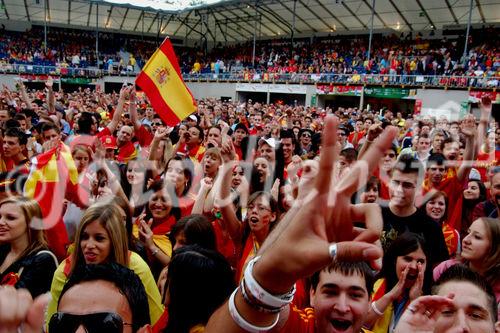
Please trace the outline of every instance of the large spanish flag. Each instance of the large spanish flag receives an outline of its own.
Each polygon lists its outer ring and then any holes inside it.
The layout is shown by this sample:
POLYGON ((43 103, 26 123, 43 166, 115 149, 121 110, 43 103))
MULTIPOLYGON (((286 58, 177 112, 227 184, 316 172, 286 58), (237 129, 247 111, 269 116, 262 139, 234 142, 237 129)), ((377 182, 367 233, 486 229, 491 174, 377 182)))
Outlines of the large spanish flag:
POLYGON ((167 125, 174 126, 194 112, 196 111, 196 103, 194 98, 182 79, 182 75, 170 39, 166 38, 160 47, 150 58, 137 78, 136 83, 146 94, 156 112, 167 125))
POLYGON ((44 153, 39 155, 32 159, 32 164, 30 174, 25 184, 24 192, 24 196, 35 199, 39 203, 42 213, 43 219, 37 227, 43 228, 50 248, 58 258, 66 258, 66 248, 69 244, 68 237, 64 223, 62 219, 64 201, 68 194, 73 194, 77 193, 78 179, 78 173, 69 148, 61 142, 58 147, 51 149, 44 153))

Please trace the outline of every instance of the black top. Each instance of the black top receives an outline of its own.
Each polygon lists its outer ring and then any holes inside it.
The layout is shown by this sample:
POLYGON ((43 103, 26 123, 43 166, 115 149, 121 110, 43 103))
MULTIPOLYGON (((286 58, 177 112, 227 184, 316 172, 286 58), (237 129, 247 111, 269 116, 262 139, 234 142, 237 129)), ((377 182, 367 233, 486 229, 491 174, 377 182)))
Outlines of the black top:
POLYGON ((432 267, 441 262, 449 259, 449 255, 441 227, 421 210, 419 209, 412 215, 405 217, 401 217, 397 216, 391 211, 389 207, 382 207, 382 213, 384 224, 381 240, 384 250, 387 250, 392 241, 396 239, 401 234, 408 231, 421 235, 425 240, 432 257, 428 260, 431 264, 432 267))
MULTIPOLYGON (((55 270, 56 270, 57 266, 54 256, 46 252, 36 252, 20 258, 8 267, 4 272, 0 273, 0 281, 4 280, 5 277, 11 273, 20 274, 19 279, 14 286, 18 289, 23 288, 27 289, 31 294, 33 298, 49 291, 55 270)), ((0 245, 0 262, 2 264, 10 250, 10 245, 0 245)))

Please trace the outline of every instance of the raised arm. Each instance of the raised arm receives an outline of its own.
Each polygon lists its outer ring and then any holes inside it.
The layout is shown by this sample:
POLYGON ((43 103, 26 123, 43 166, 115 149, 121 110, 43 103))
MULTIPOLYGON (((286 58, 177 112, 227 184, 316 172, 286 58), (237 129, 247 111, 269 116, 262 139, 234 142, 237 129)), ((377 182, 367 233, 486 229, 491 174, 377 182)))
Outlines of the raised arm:
POLYGON ((196 197, 191 213, 194 214, 203 214, 204 212, 205 202, 207 198, 207 196, 210 191, 212 187, 212 179, 207 177, 206 177, 202 179, 200 184, 200 188, 196 197))
POLYGON ((21 94, 21 98, 26 105, 26 108, 31 109, 32 109, 31 101, 27 93, 26 88, 21 80, 19 80, 18 83, 19 90, 21 94))
POLYGON ((133 87, 129 86, 125 86, 120 90, 120 94, 117 106, 114 112, 112 119, 108 124, 107 127, 110 132, 111 133, 115 133, 114 132, 117 127, 122 115, 126 98, 128 97, 133 87))
POLYGON ((363 143, 361 148, 359 151, 358 156, 358 160, 359 158, 360 160, 370 147, 375 139, 383 132, 382 125, 381 123, 375 123, 377 124, 373 124, 369 127, 365 142, 363 143))
POLYGON ((138 118, 137 107, 137 102, 136 93, 135 89, 132 89, 130 93, 129 106, 129 112, 131 121, 134 127, 134 131, 136 132, 140 129, 141 125, 141 124, 138 118))
POLYGON ((48 93, 47 96, 47 100, 48 110, 49 114, 53 114, 56 112, 55 107, 55 98, 53 90, 53 80, 51 76, 50 75, 45 83, 48 93))
MULTIPOLYGON (((492 108, 491 101, 489 97, 483 97, 481 102, 480 109, 481 111, 479 124, 477 130, 477 137, 475 148, 477 152, 481 151, 484 142, 487 135, 487 129, 489 121, 492 108)), ((489 152, 490 147, 488 141, 486 141, 485 152, 489 152)))
POLYGON ((476 149, 476 145, 474 141, 476 133, 475 124, 475 118, 471 115, 469 115, 464 118, 464 123, 462 127, 462 132, 466 137, 466 142, 464 154, 462 163, 459 168, 457 172, 457 178, 461 181, 468 177, 470 171, 477 152, 476 149))
POLYGON ((231 189, 232 171, 236 163, 233 159, 234 148, 232 145, 231 141, 224 140, 221 151, 224 163, 218 174, 218 179, 220 179, 220 183, 218 182, 214 188, 216 196, 214 204, 220 208, 223 219, 223 221, 227 227, 232 239, 237 243, 241 238, 241 223, 238 218, 232 203, 231 189))
MULTIPOLYGON (((335 117, 326 117, 322 151, 317 175, 312 178, 314 185, 303 199, 295 204, 301 209, 293 209, 284 217, 290 219, 286 227, 274 230, 264 244, 273 242, 258 253, 261 255, 253 265, 248 265, 245 274, 251 275, 264 291, 276 297, 289 294, 297 280, 310 275, 328 265, 333 259, 343 261, 372 261, 382 256, 382 250, 373 244, 379 237, 376 231, 368 230, 356 236, 352 223, 361 219, 350 202, 351 195, 359 188, 358 180, 362 177, 362 173, 370 172, 375 167, 381 153, 390 146, 398 131, 392 128, 386 131, 370 150, 365 153, 364 158, 351 168, 349 175, 332 188, 332 172, 337 154, 336 139, 336 130, 338 122, 335 117), (281 234, 273 236, 277 231, 281 234)), ((247 288, 249 283, 246 279, 242 282, 257 301, 245 300, 239 288, 235 290, 228 303, 217 310, 210 319, 205 329, 205 333, 220 332, 245 332, 243 321, 247 324, 259 327, 264 331, 276 328, 279 315, 257 310, 256 304, 270 306, 269 302, 264 304, 264 299, 247 288), (239 320, 239 324, 234 320, 239 320)), ((286 301, 272 308, 280 310, 281 324, 287 321, 286 301)), ((370 218, 382 223, 381 213, 370 218)))

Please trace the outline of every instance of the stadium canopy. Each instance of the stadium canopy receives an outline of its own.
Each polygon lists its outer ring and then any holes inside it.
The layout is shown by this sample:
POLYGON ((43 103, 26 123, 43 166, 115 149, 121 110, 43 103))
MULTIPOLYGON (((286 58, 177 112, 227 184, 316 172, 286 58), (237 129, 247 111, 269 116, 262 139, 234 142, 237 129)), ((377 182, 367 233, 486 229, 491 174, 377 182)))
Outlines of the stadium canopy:
MULTIPOLYGON (((244 0, 240 1, 226 0, 97 0, 93 1, 73 0, 1 0, 0 19, 18 21, 28 21, 32 24, 45 24, 45 18, 48 25, 66 25, 78 28, 96 29, 96 22, 100 30, 108 30, 149 34, 160 34, 184 38, 196 39, 203 35, 209 40, 224 41, 244 41, 253 39, 254 34, 263 38, 273 38, 294 35, 316 35, 337 32, 368 32, 371 25, 373 0, 244 0)), ((470 7, 472 4, 471 23, 487 25, 500 22, 500 1, 494 0, 375 0, 373 15, 373 29, 392 29, 396 31, 418 31, 438 29, 445 27, 458 26, 462 29, 467 25, 470 7)))

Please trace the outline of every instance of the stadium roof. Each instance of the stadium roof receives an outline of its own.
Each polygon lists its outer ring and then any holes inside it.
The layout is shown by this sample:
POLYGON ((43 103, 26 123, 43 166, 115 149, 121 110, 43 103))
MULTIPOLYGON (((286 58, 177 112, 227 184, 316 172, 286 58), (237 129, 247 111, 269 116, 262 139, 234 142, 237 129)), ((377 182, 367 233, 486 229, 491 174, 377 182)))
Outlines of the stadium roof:
MULTIPOLYGON (((63 24, 94 29, 97 15, 100 29, 120 30, 124 32, 151 33, 156 34, 159 30, 165 35, 196 39, 202 34, 206 34, 208 40, 227 41, 252 39, 255 32, 265 38, 284 36, 291 34, 295 11, 295 35, 302 35, 349 31, 368 31, 370 26, 372 0, 221 0, 40 0, 1 0, 0 19, 23 21, 29 21, 35 24, 43 24, 45 8, 47 20, 51 24, 63 24)), ((374 29, 393 29, 403 31, 417 31, 439 29, 449 25, 467 25, 470 0, 375 0, 374 29)), ((473 0, 472 24, 500 23, 500 0, 473 0)))

